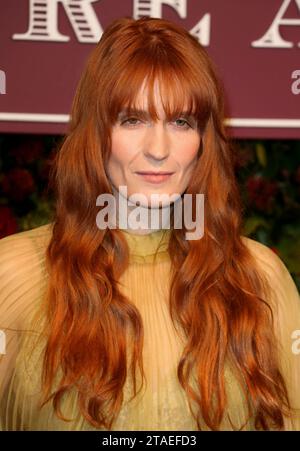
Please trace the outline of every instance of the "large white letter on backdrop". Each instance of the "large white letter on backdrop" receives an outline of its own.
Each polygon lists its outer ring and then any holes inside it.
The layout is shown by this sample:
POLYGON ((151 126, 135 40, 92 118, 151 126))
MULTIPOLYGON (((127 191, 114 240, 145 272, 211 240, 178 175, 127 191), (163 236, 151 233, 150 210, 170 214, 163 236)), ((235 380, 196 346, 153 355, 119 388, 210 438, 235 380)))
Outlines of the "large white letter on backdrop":
POLYGON ((62 4, 77 38, 79 42, 88 43, 94 43, 98 42, 103 32, 102 28, 95 13, 91 4, 99 0, 82 0, 79 2, 75 0, 30 0, 29 21, 29 27, 27 32, 22 34, 15 34, 11 37, 16 40, 30 40, 49 41, 66 42, 70 40, 70 37, 62 34, 58 31, 58 3, 62 4))
POLYGON ((6 75, 4 71, 0 70, 0 94, 6 94, 6 75))
MULTIPOLYGON (((133 7, 133 16, 136 20, 144 16, 162 18, 162 6, 167 5, 175 9, 179 16, 183 19, 187 18, 187 0, 134 0, 133 7)), ((201 44, 205 46, 208 46, 210 42, 210 14, 206 13, 201 19, 190 31, 191 34, 196 37, 201 44)))
MULTIPOLYGON (((284 0, 282 4, 271 25, 265 34, 259 39, 251 43, 252 47, 269 48, 290 48, 294 46, 293 42, 287 41, 282 38, 279 32, 279 26, 283 25, 288 26, 300 26, 300 18, 296 19, 288 18, 282 18, 286 12, 292 1, 295 1, 297 6, 300 14, 300 0, 284 0)), ((300 41, 298 45, 300 48, 300 41)))

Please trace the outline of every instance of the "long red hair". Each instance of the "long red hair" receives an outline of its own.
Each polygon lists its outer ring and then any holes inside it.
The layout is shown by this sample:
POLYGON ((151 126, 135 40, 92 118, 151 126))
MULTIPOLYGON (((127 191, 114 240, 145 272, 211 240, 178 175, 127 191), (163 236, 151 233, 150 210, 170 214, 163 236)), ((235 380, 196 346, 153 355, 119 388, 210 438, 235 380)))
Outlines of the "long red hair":
POLYGON ((111 429, 122 405, 124 384, 127 376, 128 346, 126 342, 126 330, 129 325, 132 331, 131 374, 136 395, 135 376, 137 365, 143 373, 142 349, 143 327, 140 311, 119 290, 118 279, 128 266, 128 246, 119 230, 99 230, 96 225, 96 197, 102 193, 113 193, 105 170, 110 151, 111 128, 123 106, 132 107, 144 79, 149 89, 149 109, 152 119, 158 118, 152 96, 154 83, 157 79, 164 94, 162 99, 167 119, 180 114, 187 103, 197 120, 202 139, 201 154, 186 193, 205 193, 205 232, 201 240, 185 241, 185 230, 173 229, 170 236, 169 249, 172 271, 169 302, 172 321, 185 332, 186 344, 178 366, 178 378, 190 401, 195 401, 199 411, 194 413, 199 429, 201 417, 211 430, 219 430, 226 407, 224 371, 225 360, 229 358, 245 386, 249 412, 254 417, 256 429, 283 428, 283 415, 289 413, 289 402, 285 383, 279 369, 271 308, 266 300, 271 290, 241 237, 243 208, 234 172, 235 154, 228 142, 223 125, 224 115, 223 92, 215 70, 206 52, 193 36, 178 25, 162 19, 144 18, 138 20, 123 18, 114 21, 105 31, 89 58, 74 98, 68 132, 58 152, 52 176, 57 202, 52 234, 46 257, 49 279, 46 301, 47 310, 46 323, 47 340, 44 357, 42 383, 45 403, 52 399, 55 411, 63 419, 60 404, 65 393, 75 388, 78 394, 78 408, 93 426, 111 429), (188 382, 193 370, 197 377, 197 393, 188 382), (55 386, 56 374, 60 375, 55 386))

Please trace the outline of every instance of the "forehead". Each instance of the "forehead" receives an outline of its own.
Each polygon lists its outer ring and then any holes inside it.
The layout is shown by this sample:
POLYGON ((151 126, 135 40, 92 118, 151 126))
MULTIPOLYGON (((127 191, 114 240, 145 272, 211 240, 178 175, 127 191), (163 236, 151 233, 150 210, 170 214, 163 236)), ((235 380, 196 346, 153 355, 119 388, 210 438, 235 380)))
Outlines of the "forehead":
MULTIPOLYGON (((149 92, 150 90, 149 84, 148 84, 145 79, 134 100, 134 105, 142 109, 147 109, 148 107, 149 92)), ((155 80, 152 93, 154 102, 158 109, 161 109, 163 105, 162 103, 161 96, 161 88, 158 81, 156 80, 155 80)))
POLYGON ((156 79, 151 86, 145 79, 140 88, 132 99, 125 104, 122 109, 148 111, 156 116, 156 112, 161 117, 168 115, 172 112, 176 111, 188 111, 191 102, 188 101, 188 95, 185 93, 167 89, 165 84, 157 79, 156 79))

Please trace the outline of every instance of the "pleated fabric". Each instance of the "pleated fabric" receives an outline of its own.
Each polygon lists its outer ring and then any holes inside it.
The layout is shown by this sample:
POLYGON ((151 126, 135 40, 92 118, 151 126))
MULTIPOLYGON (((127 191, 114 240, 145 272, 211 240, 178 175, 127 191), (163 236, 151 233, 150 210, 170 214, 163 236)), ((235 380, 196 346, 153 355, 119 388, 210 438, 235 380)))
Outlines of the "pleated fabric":
MULTIPOLYGON (((80 413, 77 403, 77 394, 74 389, 63 398, 62 412, 69 422, 56 417, 51 402, 40 408, 42 359, 45 342, 41 339, 42 323, 34 320, 43 300, 47 284, 47 274, 45 266, 45 252, 52 234, 52 223, 32 230, 12 235, 0 240, 0 429, 5 430, 96 430, 80 413)), ((124 399, 120 413, 111 430, 154 430, 197 431, 197 423, 190 409, 186 395, 177 378, 177 367, 185 345, 184 335, 175 328, 170 317, 168 301, 171 265, 167 248, 170 230, 158 230, 145 235, 122 231, 130 249, 130 264, 119 280, 123 292, 135 305, 141 314, 144 332, 143 361, 146 380, 142 390, 133 400, 129 401, 133 393, 131 379, 127 379, 124 388, 124 399)), ((286 267, 276 254, 265 246, 253 240, 243 237, 244 241, 260 263, 262 270, 266 273, 274 288, 275 297, 270 299, 275 315, 276 332, 282 349, 281 368, 286 379, 292 404, 300 409, 300 339, 297 345, 297 330, 300 338, 300 301, 297 289, 286 267)), ((227 364, 225 371, 227 406, 221 427, 222 431, 235 429, 254 430, 253 418, 249 419, 245 396, 245 391, 233 369, 227 364)), ((300 430, 300 412, 292 420, 285 419, 286 430, 300 430)), ((141 381, 140 374, 137 370, 137 388, 141 381)), ((202 420, 200 429, 209 429, 202 420)), ((195 381, 191 381, 193 388, 197 391, 195 381)))

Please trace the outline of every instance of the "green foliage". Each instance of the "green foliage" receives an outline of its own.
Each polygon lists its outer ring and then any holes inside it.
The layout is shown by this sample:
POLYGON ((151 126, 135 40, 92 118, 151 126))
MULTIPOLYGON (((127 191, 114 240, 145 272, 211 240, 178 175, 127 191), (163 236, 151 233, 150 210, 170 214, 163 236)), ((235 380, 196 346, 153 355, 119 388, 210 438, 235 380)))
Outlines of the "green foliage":
POLYGON ((57 136, 23 135, 0 135, 0 238, 10 234, 34 228, 44 224, 48 223, 54 212, 54 197, 48 184, 49 174, 58 143, 61 137, 57 136))
POLYGON ((243 227, 244 235, 259 241, 273 249, 284 262, 291 273, 300 290, 300 141, 295 140, 283 141, 268 140, 262 141, 246 140, 236 142, 236 149, 238 156, 238 161, 236 173, 241 189, 244 206, 244 218, 243 227))

